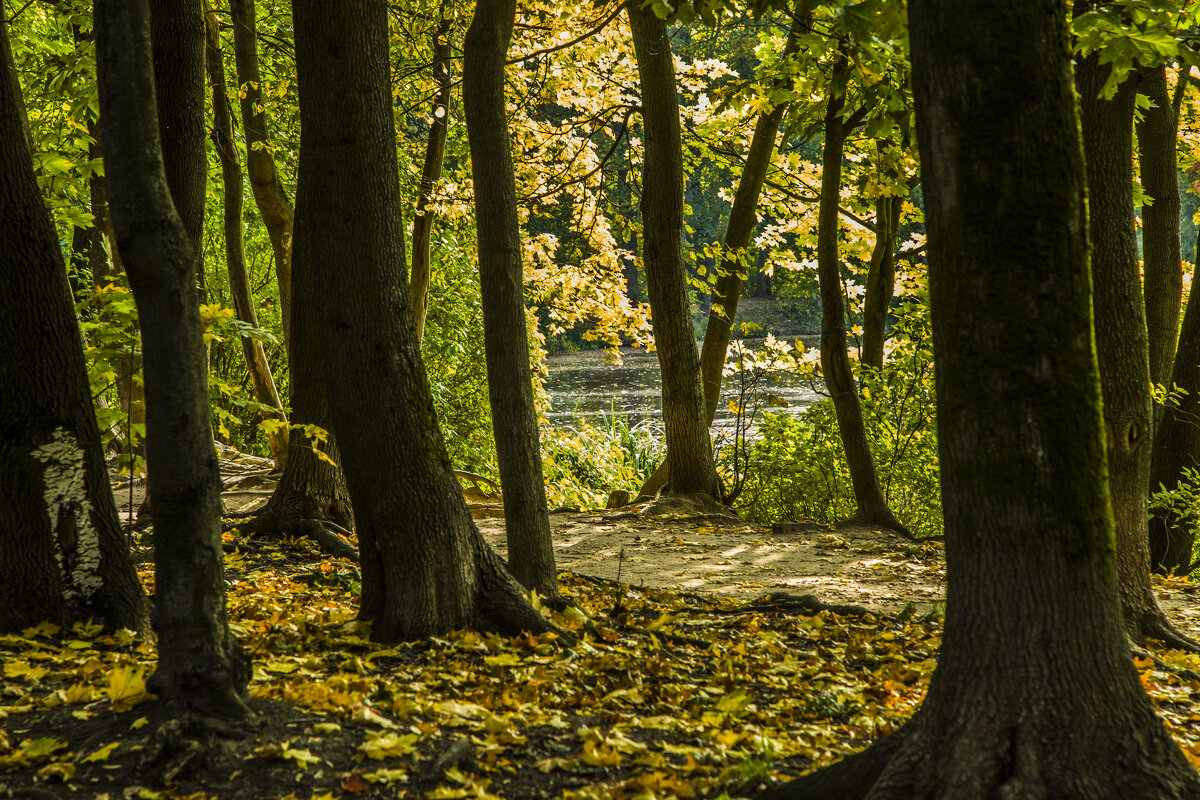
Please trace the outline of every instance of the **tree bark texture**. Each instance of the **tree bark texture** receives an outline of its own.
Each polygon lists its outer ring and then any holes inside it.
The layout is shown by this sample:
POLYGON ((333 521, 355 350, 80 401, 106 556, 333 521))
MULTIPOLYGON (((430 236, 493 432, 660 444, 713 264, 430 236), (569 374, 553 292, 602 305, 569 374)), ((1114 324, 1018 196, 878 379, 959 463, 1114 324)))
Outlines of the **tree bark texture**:
POLYGON ((252 191, 264 222, 272 248, 275 261, 284 336, 290 351, 292 294, 293 207, 280 179, 270 148, 268 122, 262 100, 261 75, 258 61, 256 16, 254 0, 229 0, 234 31, 236 72, 241 90, 239 94, 247 153, 247 168, 252 191))
POLYGON ((1152 422, 1149 364, 1141 278, 1139 271, 1132 189, 1133 131, 1136 77, 1130 77, 1120 85, 1111 101, 1098 97, 1110 70, 1095 54, 1078 63, 1075 82, 1080 99, 1082 133, 1087 172, 1096 345, 1102 389, 1109 488, 1116 528, 1117 562, 1126 628, 1135 642, 1147 638, 1181 639, 1159 608, 1150 583, 1147 512, 1152 422))
POLYGON ((859 361, 863 366, 880 370, 883 364, 886 324, 895 285, 895 269, 894 256, 895 242, 899 232, 899 221, 903 198, 895 196, 884 196, 876 199, 876 240, 870 261, 864 302, 862 348, 859 361))
MULTIPOLYGON (((194 245, 173 206, 160 150, 150 43, 148 0, 100 0, 95 7, 98 70, 110 210, 141 320, 147 405, 147 455, 150 491, 154 499, 156 579, 155 606, 150 620, 158 637, 159 664, 148 685, 159 697, 180 699, 203 712, 241 717, 248 712, 241 698, 249 677, 249 663, 227 624, 220 529, 221 481, 209 423, 206 356, 202 340, 194 268, 194 245)), ((185 48, 181 57, 202 58, 202 51, 185 48)), ((196 15, 195 26, 203 25, 198 4, 186 11, 196 15)))
POLYGON ((203 284, 203 232, 207 169, 205 145, 204 58, 204 25, 200 0, 150 0, 154 76, 163 160, 172 201, 192 244, 195 280, 203 284))
POLYGON ((1198 777, 1158 720, 1131 662, 1121 622, 1090 296, 1084 163, 1072 88, 1066 14, 1059 2, 1013 5, 971 0, 911 0, 909 12, 918 131, 925 190, 937 383, 939 448, 946 527, 948 593, 943 645, 925 702, 898 733, 824 774, 843 780, 831 787, 820 771, 770 793, 769 797, 910 798, 1186 798, 1200 793, 1198 777))
MULTIPOLYGON (((833 402, 857 505, 854 521, 905 531, 888 506, 881 490, 866 434, 861 405, 848 353, 845 323, 845 311, 838 241, 838 230, 841 177, 845 138, 856 122, 843 119, 844 95, 831 91, 825 116, 821 187, 818 214, 817 262, 822 309, 821 357, 823 377, 833 402)), ((840 69, 846 68, 844 56, 840 69)))
MULTIPOLYGON (((241 164, 234 141, 230 106, 226 90, 224 65, 215 15, 206 10, 206 63, 212 95, 213 115, 212 139, 221 165, 224 198, 223 221, 227 268, 233 302, 237 318, 257 329, 258 323, 245 257, 242 225, 243 205, 241 164)), ((261 341, 243 336, 241 342, 256 401, 275 410, 274 418, 287 421, 261 341)), ((288 449, 288 429, 284 427, 268 432, 267 437, 276 468, 284 468, 288 449)))
MULTIPOLYGON (((1142 187, 1151 203, 1143 207, 1143 269, 1145 292, 1145 315, 1148 328, 1150 379, 1154 384, 1167 384, 1170 378, 1179 331, 1183 281, 1180 233, 1180 201, 1176 152, 1177 118, 1168 94, 1165 66, 1143 70, 1138 90, 1154 104, 1144 111, 1142 120, 1137 124, 1138 150, 1142 187)), ((1157 409, 1155 417, 1161 417, 1161 409, 1157 409)))
MULTIPOLYGON (((413 224, 412 264, 410 284, 418 342, 422 339, 427 316, 431 271, 431 240, 435 214, 430 206, 434 186, 441 176, 447 136, 452 87, 451 72, 452 62, 449 38, 453 21, 443 16, 434 34, 433 60, 432 69, 438 88, 431 117, 413 224)), ((444 2, 440 13, 445 14, 446 8, 444 2)))
POLYGON ((700 361, 691 314, 682 248, 683 218, 683 186, 681 136, 674 66, 666 25, 653 12, 634 3, 627 6, 640 80, 645 149, 640 207, 643 225, 643 259, 651 310, 652 328, 662 376, 663 410, 670 492, 685 494, 696 493, 719 497, 720 488, 715 469, 705 410, 704 392, 700 372, 700 361))
POLYGON ((60 626, 91 617, 101 618, 107 626, 145 630, 149 606, 131 561, 110 486, 84 365, 82 343, 56 231, 44 207, 23 130, 21 93, 12 64, 5 19, 0 14, 0 243, 0 336, 9 346, 0 366, 0 470, 0 576, 0 631, 11 632, 48 620, 60 626))
MULTIPOLYGON (((724 367, 746 271, 747 248, 757 223, 757 205, 774 150, 778 129, 790 103, 783 102, 758 118, 735 193, 725 237, 718 279, 710 299, 710 309, 700 353, 700 367, 705 403, 706 424, 711 427, 720 399, 724 367)), ((668 462, 664 461, 645 482, 639 492, 639 496, 655 495, 669 481, 668 462)), ((797 51, 799 34, 808 28, 808 16, 796 14, 782 56, 783 61, 797 51)))
POLYGON ((512 633, 548 627, 474 525, 448 461, 418 346, 405 271, 402 221, 388 65, 387 10, 386 0, 344 0, 334 6, 315 0, 297 0, 294 7, 302 138, 298 184, 295 259, 298 292, 306 293, 299 276, 310 269, 322 292, 321 312, 316 323, 334 422, 355 507, 363 578, 361 618, 374 622, 372 636, 381 642, 412 639, 469 626, 512 633))
POLYGON ((479 0, 464 45, 463 100, 471 154, 489 395, 505 516, 509 569, 522 584, 547 596, 557 595, 556 569, 547 508, 527 338, 519 228, 515 184, 506 115, 504 88, 505 62, 515 20, 516 0, 479 0))
MULTIPOLYGON (((1184 469, 1200 469, 1200 303, 1189 300, 1183 319, 1170 382, 1184 391, 1176 404, 1167 405, 1156 429, 1152 450, 1149 487, 1152 493, 1165 489, 1175 490, 1185 477, 1184 469)), ((1149 542, 1151 567, 1155 572, 1168 573, 1186 571, 1191 564, 1195 535, 1195 520, 1157 509, 1149 521, 1149 542)))

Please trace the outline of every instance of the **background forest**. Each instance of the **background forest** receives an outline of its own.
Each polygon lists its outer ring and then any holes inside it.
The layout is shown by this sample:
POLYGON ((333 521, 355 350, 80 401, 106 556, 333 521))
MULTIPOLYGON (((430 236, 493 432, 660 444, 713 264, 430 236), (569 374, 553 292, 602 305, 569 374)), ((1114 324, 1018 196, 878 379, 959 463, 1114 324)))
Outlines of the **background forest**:
POLYGON ((42 699, 0 707, 35 735, 0 738, 0 766, 74 789, 76 770, 121 748, 90 750, 111 719, 60 755, 65 714, 86 723, 102 701, 121 714, 157 696, 151 729, 119 757, 169 791, 204 786, 207 766, 255 757, 289 770, 333 767, 341 792, 486 798, 495 779, 513 796, 917 796, 935 786, 945 795, 1188 797, 1196 788, 1195 641, 1160 609, 1151 574, 1190 575, 1200 508, 1200 310, 1188 304, 1199 200, 1196 3, 1047 3, 1025 16, 980 2, 691 1, 603 4, 228 0, 5 0, 0 71, 0 259, 11 279, 0 309, 14 352, 3 373, 5 499, 0 600, 6 678, 42 699), (920 617, 773 594, 741 606, 684 595, 596 591, 557 571, 548 509, 609 507, 621 515, 729 521, 729 510, 773 533, 851 528, 906 537, 906 557, 938 559, 941 540, 954 542, 950 607, 920 617), (558 353, 596 350, 618 363, 633 346, 658 352, 662 412, 645 422, 619 415, 550 424, 547 381, 558 353), (277 484, 256 513, 222 519, 220 470, 245 454, 271 459, 277 484), (503 510, 504 557, 483 537, 463 499, 503 510), (771 788, 776 757, 788 775, 824 766, 866 737, 878 743, 828 768, 771 788), (254 718, 265 726, 250 753, 214 744, 254 718), (108 481, 147 486, 141 508, 116 511, 108 481), (817 402, 786 410, 777 385, 805 382, 817 402), (1170 728, 1160 722, 1133 666, 1167 676, 1155 699, 1170 728), (506 760, 530 746, 540 773, 567 773, 542 784, 506 760), (325 555, 282 565, 296 537, 307 538, 325 555), (1144 734, 1137 763, 1114 763, 1118 743, 1144 734), (295 721, 291 713, 331 714, 358 727, 295 721), (87 653, 56 672, 35 666, 74 649, 87 653), (828 662, 845 661, 855 678, 829 678, 828 662), (812 644, 812 660, 770 664, 812 644), (304 724, 305 748, 284 736, 304 724))

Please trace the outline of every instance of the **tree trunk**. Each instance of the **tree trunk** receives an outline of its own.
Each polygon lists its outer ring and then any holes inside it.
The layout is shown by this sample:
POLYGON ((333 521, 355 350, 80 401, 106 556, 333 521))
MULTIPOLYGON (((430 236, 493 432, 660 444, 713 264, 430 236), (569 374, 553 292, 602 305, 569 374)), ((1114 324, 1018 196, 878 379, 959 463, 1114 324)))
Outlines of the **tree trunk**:
POLYGON ((417 341, 406 277, 388 62, 387 7, 385 0, 344 0, 333 6, 318 0, 296 0, 294 10, 302 138, 298 184, 295 262, 297 277, 310 270, 323 291, 318 337, 336 429, 356 510, 363 582, 360 618, 373 621, 372 637, 386 642, 417 638, 469 626, 507 632, 548 630, 548 624, 526 601, 520 587, 474 526, 446 455, 417 341))
MULTIPOLYGON (((862 117, 858 111, 848 119, 843 119, 844 96, 831 90, 825 117, 821 188, 818 215, 817 261, 822 309, 821 357, 823 378, 833 402, 858 509, 852 521, 907 532, 889 508, 880 488, 866 433, 860 401, 848 353, 845 323, 845 311, 838 245, 838 231, 841 176, 845 138, 862 117)), ((845 56, 839 69, 845 69, 845 56)))
POLYGON ((453 23, 444 16, 446 9, 444 2, 441 7, 442 18, 434 34, 433 62, 432 67, 438 89, 431 118, 413 225, 412 266, 410 278, 410 289, 413 301, 415 324, 419 343, 423 337, 428 305, 431 270, 431 238, 435 214, 430 207, 434 185, 440 179, 447 136, 452 85, 451 76, 451 54, 449 36, 453 23))
POLYGON ((476 205, 477 238, 489 392, 505 516, 509 567, 516 578, 526 587, 547 596, 557 595, 556 569, 547 508, 529 358, 515 184, 505 108, 504 67, 515 18, 515 0, 479 0, 464 45, 463 101, 470 146, 476 205))
POLYGON ((937 381, 939 450, 945 517, 948 593, 943 645, 925 702, 904 728, 870 749, 766 794, 773 798, 1075 798, 1152 799, 1197 797, 1200 780, 1153 712, 1128 653, 1121 622, 1105 467, 1103 426, 1090 306, 1086 196, 1065 14, 1061 3, 1001 4, 979 0, 911 0, 909 14, 918 130, 925 191, 937 381))
POLYGON ((172 201, 192 245, 194 280, 203 285, 203 233, 207 170, 205 147, 204 60, 204 36, 201 0, 150 0, 151 18, 150 27, 159 131, 164 167, 172 201))
MULTIPOLYGON (((1183 319, 1171 380, 1173 384, 1183 391, 1176 404, 1168 405, 1156 429, 1151 456, 1150 491, 1174 490, 1185 477, 1184 470, 1200 468, 1200 380, 1200 303, 1189 300, 1183 319)), ((1191 564, 1195 535, 1195 520, 1159 509, 1154 511, 1149 523, 1149 542, 1151 569, 1164 574, 1185 571, 1191 564)))
MULTIPOLYGON (((212 139, 221 165, 224 195, 224 232, 227 268, 235 311, 237 318, 257 329, 258 322, 244 253, 242 223, 243 204, 241 167, 233 137, 230 107, 226 91, 224 66, 215 16, 212 12, 206 12, 206 59, 209 82, 212 90, 213 120, 212 139)), ((262 343, 249 337, 242 337, 241 342, 255 396, 258 402, 275 410, 274 419, 287 422, 262 343)), ((288 429, 284 427, 272 429, 267 434, 271 452, 277 469, 285 466, 288 447, 288 429)))
POLYGON ((148 603, 132 564, 109 483, 82 354, 83 347, 56 232, 46 210, 33 173, 32 156, 23 133, 21 91, 13 68, 5 18, 0 14, 0 243, 0 337, 8 346, 0 368, 0 468, 0 604, 0 632, 14 632, 46 620, 63 626, 92 617, 101 618, 107 627, 146 630, 148 603))
POLYGON ((641 203, 643 227, 643 256, 652 321, 652 328, 662 376, 663 410, 670 492, 685 494, 697 493, 719 498, 720 486, 715 469, 705 410, 705 401, 682 252, 683 212, 683 186, 681 137, 673 58, 665 24, 653 12, 634 3, 627 7, 640 80, 645 147, 641 203))
POLYGON ((864 366, 878 370, 882 368, 887 317, 894 292, 895 278, 894 251, 896 238, 899 232, 899 220, 903 198, 895 196, 884 196, 876 199, 876 240, 871 257, 864 301, 862 349, 859 362, 864 366))
MULTIPOLYGON (((756 209, 774 149, 779 126, 790 103, 784 102, 758 118, 735 193, 725 237, 718 280, 711 296, 709 313, 700 355, 700 367, 705 403, 706 424, 711 427, 719 404, 725 361, 746 272, 748 256, 746 252, 757 221, 756 209)), ((796 14, 781 59, 785 60, 798 50, 798 36, 809 26, 809 16, 796 14)), ((665 460, 646 481, 639 492, 640 496, 655 495, 669 480, 668 465, 665 460)))
MULTIPOLYGON (((1136 77, 1125 80, 1110 101, 1098 97, 1110 70, 1095 54, 1081 61, 1076 70, 1076 85, 1080 100, 1083 141, 1087 170, 1096 343, 1102 390, 1110 494, 1116 527, 1117 562, 1125 624, 1132 639, 1139 642, 1148 637, 1165 639, 1175 646, 1197 646, 1175 630, 1159 608, 1150 583, 1147 512, 1152 420, 1146 326, 1138 259, 1132 189, 1132 140, 1136 77)), ((1076 12, 1089 6, 1077 2, 1076 12)))
MULTIPOLYGON (((1145 302, 1145 315, 1148 329, 1150 380, 1155 384, 1166 384, 1170 378, 1179 330, 1183 283, 1180 235, 1180 202, 1176 153, 1177 119, 1168 95, 1165 67, 1159 66, 1142 72, 1138 91, 1149 98, 1153 106, 1145 110, 1137 128, 1142 185, 1151 204, 1143 207, 1143 234, 1145 302)), ((1156 422, 1161 416, 1162 408, 1155 410, 1156 422)))
POLYGON ((275 260, 284 337, 291 353, 292 264, 293 210, 291 202, 283 186, 270 150, 267 119, 263 104, 260 71, 258 62, 256 17, 254 0, 229 0, 234 31, 236 69, 240 88, 240 101, 247 152, 247 168, 253 193, 268 233, 275 260))
MULTIPOLYGON (((244 716, 248 711, 241 698, 249 677, 249 662, 227 624, 220 529, 221 483, 209 422, 206 363, 198 306, 193 243, 172 204, 158 141, 147 0, 98 0, 95 9, 98 72, 110 209, 142 324, 146 381, 149 484, 155 506, 156 593, 151 621, 158 638, 159 662, 148 686, 163 699, 176 698, 201 711, 227 716, 244 716)), ((199 4, 176 8, 177 16, 196 16, 184 29, 203 37, 199 4)), ((176 58, 202 58, 201 48, 177 41, 176 58)), ((184 87, 189 96, 203 92, 203 84, 184 87)), ((195 102, 194 97, 174 97, 180 103, 195 102)), ((188 69, 186 73, 202 80, 201 71, 188 69)))

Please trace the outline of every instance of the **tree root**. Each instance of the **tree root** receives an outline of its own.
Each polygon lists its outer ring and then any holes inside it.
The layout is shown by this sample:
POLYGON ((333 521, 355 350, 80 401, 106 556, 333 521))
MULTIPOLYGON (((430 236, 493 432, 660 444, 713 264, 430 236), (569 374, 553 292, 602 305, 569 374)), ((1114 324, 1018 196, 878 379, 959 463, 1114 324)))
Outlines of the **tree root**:
POLYGON ((906 725, 884 739, 877 741, 866 749, 851 755, 832 765, 781 784, 769 788, 757 796, 756 800, 829 800, 833 798, 840 800, 855 800, 866 796, 904 740, 910 725, 906 725))
POLYGON ((298 536, 307 538, 315 543, 321 551, 336 558, 343 558, 355 562, 359 560, 358 549, 349 543, 355 538, 353 533, 331 521, 316 519, 297 519, 285 524, 279 524, 272 519, 259 516, 246 523, 225 524, 226 530, 236 527, 245 536, 298 536))
POLYGON ((1200 672, 1184 668, 1172 666, 1166 663, 1152 653, 1145 649, 1131 644, 1130 651, 1133 656, 1144 658, 1151 660, 1157 668, 1183 679, 1193 681, 1200 681, 1200 672))
POLYGON ((1142 640, 1151 639, 1161 641, 1167 649, 1176 649, 1194 653, 1200 653, 1200 643, 1178 630, 1166 617, 1160 608, 1155 607, 1153 612, 1144 616, 1138 623, 1138 632, 1142 640))
POLYGON ((814 614, 825 611, 842 616, 866 616, 878 613, 862 606, 850 604, 827 603, 819 600, 816 596, 811 594, 797 595, 785 592, 773 592, 760 599, 733 609, 715 609, 706 613, 723 614, 739 614, 753 612, 787 611, 814 614))
POLYGON ((835 524, 835 528, 840 528, 848 526, 870 526, 882 528, 915 542, 922 540, 917 537, 908 528, 898 521, 889 510, 886 514, 867 514, 859 513, 835 524))

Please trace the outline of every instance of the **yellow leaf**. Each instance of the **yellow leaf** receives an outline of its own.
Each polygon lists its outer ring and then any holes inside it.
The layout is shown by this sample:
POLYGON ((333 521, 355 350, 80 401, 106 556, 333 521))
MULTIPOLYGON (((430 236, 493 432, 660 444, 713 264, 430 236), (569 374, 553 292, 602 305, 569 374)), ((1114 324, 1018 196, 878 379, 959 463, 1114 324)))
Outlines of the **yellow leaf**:
POLYGON ((75 774, 76 765, 71 762, 55 762, 46 765, 37 771, 38 776, 44 779, 51 780, 68 781, 72 779, 75 774))
POLYGON ((113 742, 97 750, 87 756, 83 760, 85 763, 90 762, 95 762, 107 760, 111 753, 119 747, 120 742, 113 742))
POLYGON ((107 694, 113 704, 119 704, 128 707, 149 699, 146 689, 143 667, 126 665, 115 667, 109 676, 107 694))
POLYGON ((341 730, 341 726, 336 723, 324 722, 320 723, 314 724, 312 729, 314 733, 325 735, 336 733, 341 730))
POLYGON ((130 730, 138 730, 148 724, 148 718, 144 717, 140 717, 130 724, 130 730))
POLYGON ((391 783, 407 781, 408 777, 407 771, 402 769, 381 769, 371 773, 365 773, 362 777, 366 780, 372 783, 391 783))
POLYGON ((388 757, 402 756, 410 754, 416 750, 415 744, 420 737, 416 734, 408 734, 402 735, 392 732, 384 732, 373 736, 369 734, 367 739, 357 748, 368 757, 374 760, 381 760, 388 757))

